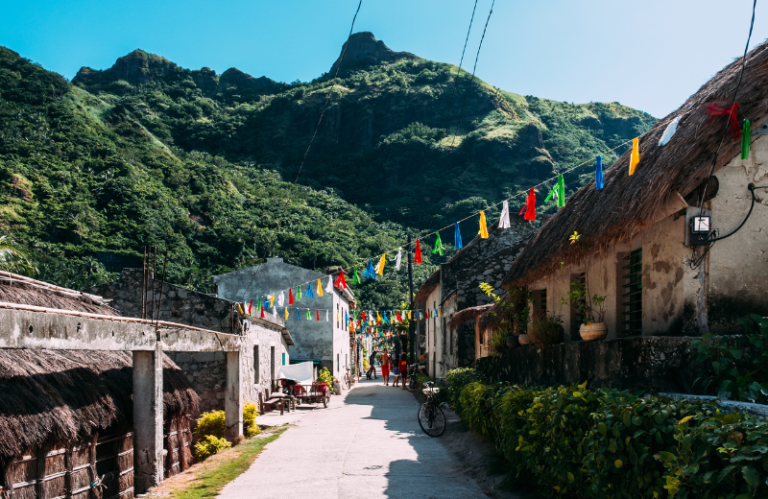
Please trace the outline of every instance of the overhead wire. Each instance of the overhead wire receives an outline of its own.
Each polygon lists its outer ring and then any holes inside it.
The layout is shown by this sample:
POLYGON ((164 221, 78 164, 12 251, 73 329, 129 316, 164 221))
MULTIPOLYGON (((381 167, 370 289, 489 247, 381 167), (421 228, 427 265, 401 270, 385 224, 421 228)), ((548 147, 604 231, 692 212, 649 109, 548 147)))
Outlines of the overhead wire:
POLYGON ((329 102, 335 88, 337 77, 345 56, 354 27, 356 19, 362 4, 362 0, 360 0, 352 21, 351 27, 348 36, 347 41, 344 45, 339 61, 335 71, 331 86, 326 97, 325 103, 310 141, 302 159, 299 170, 294 183, 297 183, 310 150, 312 146, 317 134, 325 113, 329 106, 329 102))
POLYGON ((454 79, 454 84, 448 107, 449 114, 452 107, 452 103, 457 89, 458 82, 460 78, 461 69, 467 46, 477 6, 478 0, 475 0, 473 9, 462 52, 459 65, 457 69, 457 73, 454 79))
POLYGON ((455 140, 463 114, 468 94, 472 88, 472 84, 473 84, 478 61, 480 53, 487 30, 488 25, 492 14, 495 3, 495 0, 493 0, 486 21, 477 52, 470 81, 465 92, 463 101, 453 138, 452 137, 451 147, 453 147, 455 140))

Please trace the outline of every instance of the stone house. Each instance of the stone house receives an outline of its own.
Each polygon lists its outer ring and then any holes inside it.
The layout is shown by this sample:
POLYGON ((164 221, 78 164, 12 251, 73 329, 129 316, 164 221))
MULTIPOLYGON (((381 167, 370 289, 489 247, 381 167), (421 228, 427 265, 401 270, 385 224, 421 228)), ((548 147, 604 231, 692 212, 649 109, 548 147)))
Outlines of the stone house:
MULTIPOLYGON (((156 306, 159 311, 159 319, 215 331, 242 336, 241 362, 248 375, 244 376, 241 388, 245 401, 258 402, 258 393, 273 389, 272 385, 280 366, 290 363, 289 349, 293 341, 281 318, 270 316, 264 319, 240 315, 236 302, 194 291, 167 283, 161 288, 162 281, 154 278, 150 269, 147 283, 147 316, 151 318, 153 298, 155 290, 157 295, 156 306)), ((179 366, 199 396, 199 412, 224 409, 226 378, 226 352, 165 352, 179 366)), ((111 301, 111 305, 125 317, 142 317, 142 288, 144 284, 143 270, 125 268, 122 272, 120 279, 89 288, 87 292, 100 295, 111 301)))
MULTIPOLYGON (((343 317, 356 307, 353 294, 349 289, 325 291, 322 297, 318 295, 317 280, 321 279, 322 287, 326 288, 329 275, 285 263, 282 258, 268 258, 266 263, 213 277, 219 296, 230 300, 250 303, 281 291, 285 293, 284 305, 289 307, 289 317, 285 324, 295 342, 291 359, 294 363, 311 361, 321 368, 326 366, 338 380, 353 366, 356 349, 352 348, 354 337, 343 317), (298 297, 298 285, 302 286, 301 294, 305 294, 311 282, 314 298, 298 297), (291 288, 296 301, 292 306, 288 306, 288 288, 291 288), (313 320, 306 320, 306 310, 310 311, 313 320), (296 306, 300 311, 297 321, 296 306), (315 320, 319 309, 320 320, 315 320)), ((279 311, 278 316, 284 317, 284 307, 280 307, 275 303, 279 311)))
POLYGON ((768 179, 768 107, 768 86, 764 77, 768 61, 768 45, 763 43, 749 53, 738 97, 738 121, 751 120, 751 151, 747 159, 742 159, 738 129, 729 128, 724 138, 729 116, 713 116, 706 111, 713 105, 730 106, 741 70, 740 58, 718 73, 680 107, 639 138, 640 161, 633 176, 629 175, 630 150, 604 172, 604 188, 598 191, 592 181, 569 198, 566 205, 532 237, 504 279, 504 287, 522 286, 532 292, 534 312, 561 315, 567 338, 578 340, 581 319, 569 305, 560 304, 576 281, 585 282, 589 293, 605 296, 605 319, 609 339, 639 336, 689 336, 709 333, 726 334, 741 331, 736 319, 751 313, 768 314, 768 268, 765 263, 768 252, 768 179), (679 120, 677 130, 666 145, 658 145, 669 122, 679 120), (709 223, 697 234, 694 219, 703 215, 711 218, 698 221, 709 223), (569 244, 569 238, 576 230, 581 236, 577 244, 569 244))
POLYGON ((490 227, 488 239, 476 237, 437 270, 420 288, 414 299, 419 309, 440 310, 440 315, 418 321, 419 336, 423 338, 420 353, 427 353, 428 371, 431 376, 444 376, 449 369, 473 365, 475 360, 486 353, 487 340, 475 332, 474 315, 458 322, 450 320, 462 311, 490 303, 491 299, 482 292, 479 286, 483 281, 501 289, 501 274, 510 269, 513 261, 524 245, 524 241, 534 230, 527 222, 519 222, 506 229, 499 229, 497 223, 490 227))

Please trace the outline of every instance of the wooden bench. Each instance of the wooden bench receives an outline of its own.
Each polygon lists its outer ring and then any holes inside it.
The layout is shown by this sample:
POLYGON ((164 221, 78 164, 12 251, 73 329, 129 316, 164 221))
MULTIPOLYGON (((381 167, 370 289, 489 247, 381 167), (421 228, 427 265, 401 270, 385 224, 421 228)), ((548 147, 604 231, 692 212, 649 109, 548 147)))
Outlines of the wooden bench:
POLYGON ((292 399, 288 396, 283 394, 273 393, 272 397, 269 396, 269 390, 265 389, 263 397, 261 392, 259 392, 259 405, 262 413, 279 408, 281 416, 283 415, 285 409, 291 410, 291 405, 292 399))

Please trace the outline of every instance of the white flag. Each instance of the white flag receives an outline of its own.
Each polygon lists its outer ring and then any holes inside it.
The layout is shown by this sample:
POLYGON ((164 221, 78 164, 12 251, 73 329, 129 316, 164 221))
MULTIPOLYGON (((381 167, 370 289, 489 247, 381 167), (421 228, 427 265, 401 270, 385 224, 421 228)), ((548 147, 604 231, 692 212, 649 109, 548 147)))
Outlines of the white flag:
POLYGON ((498 226, 501 229, 507 229, 511 227, 509 211, 508 201, 503 201, 503 206, 498 226))
POLYGON ((678 127, 678 124, 682 116, 678 116, 672 120, 667 126, 664 131, 658 143, 659 146, 663 146, 667 144, 676 132, 678 127))
POLYGON ((282 290, 281 292, 278 299, 278 304, 280 307, 284 306, 284 293, 282 290))
POLYGON ((398 251, 398 253, 396 259, 395 267, 395 271, 399 271, 401 267, 402 249, 403 248, 399 248, 398 251))
POLYGON ((326 322, 329 322, 329 310, 326 309, 326 322))
POLYGON ((329 276, 328 279, 328 283, 325 289, 325 292, 330 293, 332 292, 333 287, 333 283, 332 276, 329 276))
POLYGON ((272 306, 274 307, 272 307, 273 315, 275 317, 277 317, 277 307, 272 306))

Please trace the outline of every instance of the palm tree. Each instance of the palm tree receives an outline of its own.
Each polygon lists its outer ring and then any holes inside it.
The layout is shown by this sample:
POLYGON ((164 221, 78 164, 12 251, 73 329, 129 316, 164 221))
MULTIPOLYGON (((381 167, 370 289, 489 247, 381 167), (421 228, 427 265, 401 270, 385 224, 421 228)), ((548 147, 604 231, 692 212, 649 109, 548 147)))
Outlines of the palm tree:
POLYGON ((37 274, 37 268, 35 264, 31 259, 25 248, 6 235, 0 236, 0 270, 33 277, 37 274))

